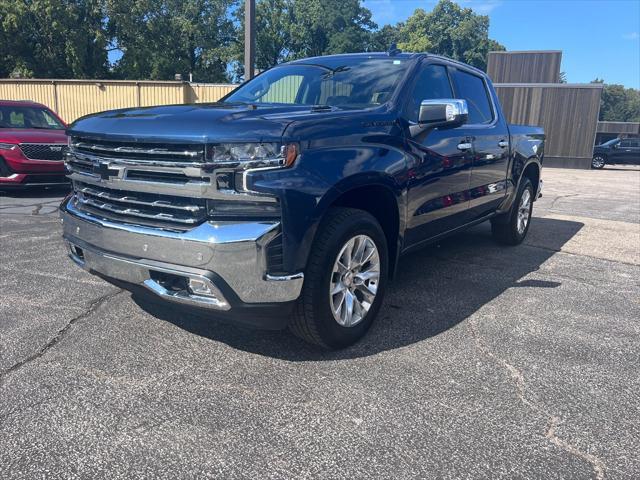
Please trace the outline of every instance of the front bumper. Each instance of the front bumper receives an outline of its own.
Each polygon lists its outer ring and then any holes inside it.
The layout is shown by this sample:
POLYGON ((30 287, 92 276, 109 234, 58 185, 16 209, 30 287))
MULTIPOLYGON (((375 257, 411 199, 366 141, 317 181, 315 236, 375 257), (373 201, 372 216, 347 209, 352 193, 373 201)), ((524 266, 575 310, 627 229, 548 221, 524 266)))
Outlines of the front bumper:
POLYGON ((88 271, 128 283, 142 285, 159 297, 173 302, 222 311, 234 310, 244 306, 284 303, 297 300, 303 283, 303 273, 285 276, 270 276, 266 274, 265 245, 278 234, 280 224, 276 221, 254 222, 206 222, 186 232, 181 232, 113 222, 89 215, 76 209, 72 200, 65 200, 60 208, 63 233, 72 260, 88 271))

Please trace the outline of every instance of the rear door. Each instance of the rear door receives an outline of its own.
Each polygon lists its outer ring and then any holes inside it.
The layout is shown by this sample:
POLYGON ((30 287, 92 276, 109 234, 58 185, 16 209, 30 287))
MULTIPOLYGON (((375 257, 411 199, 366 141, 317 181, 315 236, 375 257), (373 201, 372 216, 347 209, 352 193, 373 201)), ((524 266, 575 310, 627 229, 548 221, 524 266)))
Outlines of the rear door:
POLYGON ((455 98, 446 64, 430 63, 422 61, 413 84, 409 86, 403 115, 406 127, 405 131, 409 159, 408 166, 408 215, 405 245, 409 247, 466 223, 468 210, 468 193, 471 169, 473 158, 470 140, 470 131, 467 127, 424 129, 417 126, 421 100, 455 98))
POLYGON ((503 200, 506 194, 508 165, 509 161, 509 131, 506 123, 499 113, 489 89, 489 85, 484 77, 473 72, 455 67, 452 71, 452 77, 456 93, 456 98, 466 99, 469 111, 469 119, 466 128, 470 131, 473 147, 473 158, 470 182, 470 208, 469 215, 471 221, 484 216, 494 211, 503 200))

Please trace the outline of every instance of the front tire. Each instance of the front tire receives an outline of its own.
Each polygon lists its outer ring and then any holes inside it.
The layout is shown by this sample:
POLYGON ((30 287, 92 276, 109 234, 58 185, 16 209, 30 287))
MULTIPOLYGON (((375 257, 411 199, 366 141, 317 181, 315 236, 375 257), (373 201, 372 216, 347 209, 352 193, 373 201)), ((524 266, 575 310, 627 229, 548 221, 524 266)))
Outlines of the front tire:
POLYGON ((534 191, 531 181, 526 177, 522 177, 516 198, 510 211, 504 216, 497 217, 491 220, 492 233, 495 240, 499 243, 506 245, 518 245, 523 241, 527 234, 531 221, 534 191))
POLYGON ((290 324, 290 330, 305 341, 330 349, 344 348, 356 342, 365 335, 376 317, 381 305, 387 281, 388 263, 388 250, 385 235, 376 219, 369 212, 348 208, 333 208, 328 212, 319 229, 312 248, 305 273, 305 282, 290 324))
POLYGON ((606 162, 606 158, 603 155, 597 154, 593 156, 591 165, 592 169, 601 169, 605 166, 606 162))

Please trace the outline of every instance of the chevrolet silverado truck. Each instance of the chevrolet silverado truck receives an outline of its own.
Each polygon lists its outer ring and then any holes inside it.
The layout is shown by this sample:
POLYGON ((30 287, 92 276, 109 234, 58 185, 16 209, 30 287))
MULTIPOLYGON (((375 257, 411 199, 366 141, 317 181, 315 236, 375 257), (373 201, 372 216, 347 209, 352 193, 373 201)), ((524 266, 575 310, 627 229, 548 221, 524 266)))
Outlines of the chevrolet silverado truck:
POLYGON ((66 125, 56 114, 44 105, 28 101, 18 101, 0 100, 0 190, 19 189, 31 186, 40 187, 69 185, 64 166, 64 155, 67 149, 66 125))
POLYGON ((437 55, 394 52, 338 55, 304 59, 277 66, 244 83, 217 103, 124 109, 82 117, 68 128, 70 150, 66 159, 74 192, 60 204, 63 232, 71 259, 86 270, 137 291, 143 286, 154 295, 182 308, 198 307, 239 322, 265 328, 290 328, 296 335, 325 348, 343 348, 362 338, 378 314, 389 280, 397 273, 400 255, 489 219, 496 240, 509 246, 521 243, 529 230, 533 202, 540 195, 544 139, 542 128, 507 125, 490 79, 478 69, 437 55))

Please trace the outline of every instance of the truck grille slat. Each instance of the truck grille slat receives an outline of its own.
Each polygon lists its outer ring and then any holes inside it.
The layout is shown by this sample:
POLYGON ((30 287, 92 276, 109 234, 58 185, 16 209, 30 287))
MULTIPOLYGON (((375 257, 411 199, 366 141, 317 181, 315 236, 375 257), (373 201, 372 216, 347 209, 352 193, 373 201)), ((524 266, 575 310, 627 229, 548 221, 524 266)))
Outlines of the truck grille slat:
POLYGON ((91 155, 97 155, 101 157, 110 159, 133 160, 146 163, 175 165, 177 163, 195 165, 204 163, 205 155, 204 145, 190 144, 145 144, 134 142, 118 142, 72 137, 71 146, 74 151, 91 155))
POLYGON ((86 184, 75 181, 74 185, 76 204, 79 209, 113 220, 125 221, 129 222, 134 221, 139 224, 153 226, 171 226, 184 229, 202 223, 206 218, 206 202, 200 199, 115 190, 92 184, 86 184))

